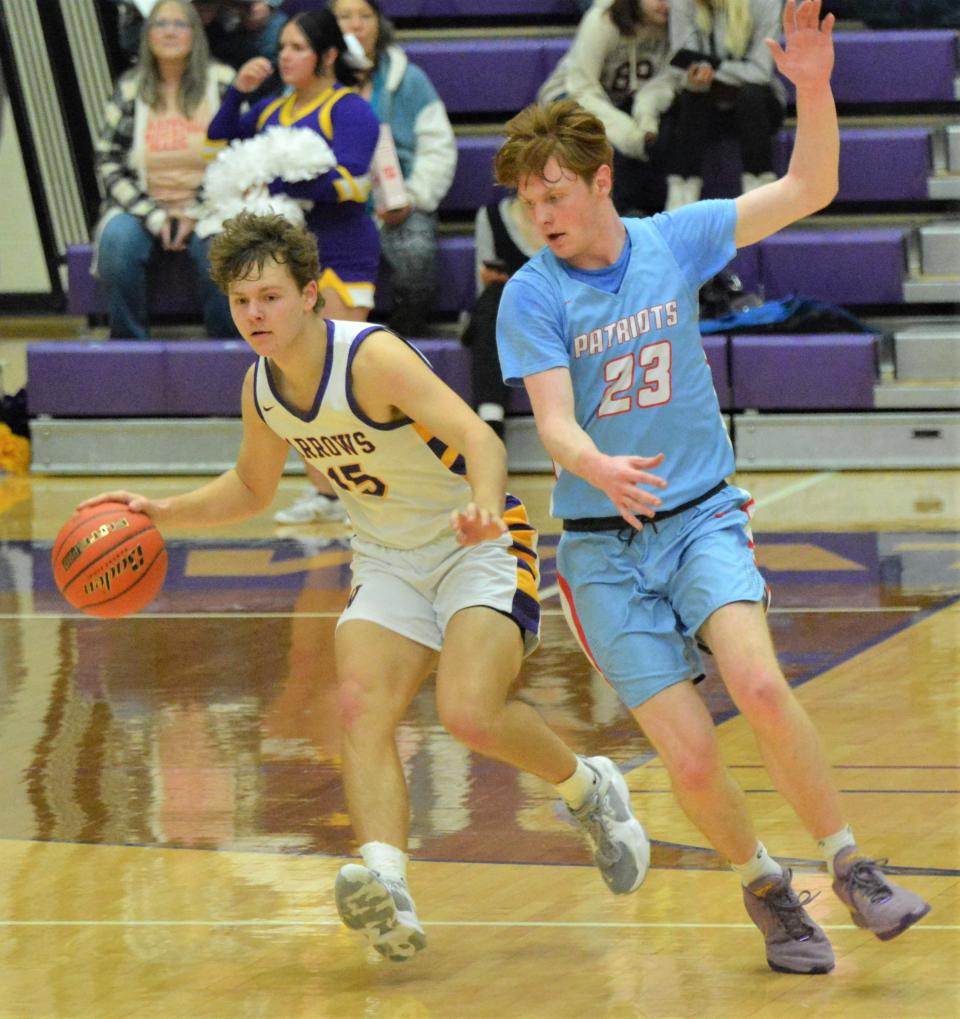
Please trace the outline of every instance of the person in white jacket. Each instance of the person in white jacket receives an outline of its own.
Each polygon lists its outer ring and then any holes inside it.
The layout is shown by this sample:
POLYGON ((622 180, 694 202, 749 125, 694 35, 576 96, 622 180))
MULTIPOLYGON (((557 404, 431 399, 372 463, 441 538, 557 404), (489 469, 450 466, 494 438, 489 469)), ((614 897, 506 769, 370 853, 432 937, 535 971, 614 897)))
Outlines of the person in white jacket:
POLYGON ((431 314, 436 283, 437 209, 452 184, 457 162, 457 143, 444 105, 427 75, 407 57, 402 49, 392 43, 393 29, 376 0, 331 0, 331 7, 343 31, 356 37, 373 66, 360 93, 367 98, 384 127, 388 127, 395 147, 406 195, 404 204, 390 203, 392 207, 376 209, 381 228, 381 253, 391 283, 392 301, 389 325, 403 335, 421 336, 431 314))
POLYGON ((711 140, 720 132, 734 132, 739 143, 742 164, 741 193, 746 193, 777 178, 773 169, 772 138, 783 122, 787 90, 774 73, 773 60, 765 40, 780 38, 783 0, 672 0, 670 27, 671 52, 687 50, 703 54, 705 59, 690 66, 686 85, 678 97, 676 131, 671 153, 667 203, 668 211, 701 198, 703 158, 711 140))
POLYGON ((668 64, 670 49, 668 22, 671 0, 596 0, 581 20, 570 49, 538 92, 538 100, 544 104, 560 98, 571 98, 602 121, 615 152, 613 201, 620 215, 651 214, 663 209, 665 198, 666 155, 670 137, 662 118, 673 102, 681 79, 668 64))

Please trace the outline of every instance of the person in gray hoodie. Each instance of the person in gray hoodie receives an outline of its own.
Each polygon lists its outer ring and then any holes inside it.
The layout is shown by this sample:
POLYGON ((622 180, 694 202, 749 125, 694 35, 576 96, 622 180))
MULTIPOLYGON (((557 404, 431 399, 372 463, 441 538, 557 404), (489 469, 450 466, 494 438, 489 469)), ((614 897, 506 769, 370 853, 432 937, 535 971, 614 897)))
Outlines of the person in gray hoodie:
POLYGON ((570 98, 601 120, 614 150, 614 204, 621 215, 650 214, 664 209, 666 161, 670 133, 663 116, 673 102, 681 79, 669 66, 670 44, 668 28, 669 0, 596 0, 581 20, 571 47, 538 92, 538 101, 545 104, 560 98, 570 98))
POLYGON ((404 51, 393 43, 393 29, 376 0, 331 0, 330 6, 344 32, 355 36, 372 65, 360 90, 371 105, 383 125, 389 126, 402 174, 408 203, 400 207, 378 210, 377 217, 381 227, 381 250, 391 283, 392 305, 389 326, 404 335, 421 336, 431 313, 436 283, 437 223, 436 210, 452 184, 457 162, 456 140, 444 105, 427 75, 408 59, 404 51))

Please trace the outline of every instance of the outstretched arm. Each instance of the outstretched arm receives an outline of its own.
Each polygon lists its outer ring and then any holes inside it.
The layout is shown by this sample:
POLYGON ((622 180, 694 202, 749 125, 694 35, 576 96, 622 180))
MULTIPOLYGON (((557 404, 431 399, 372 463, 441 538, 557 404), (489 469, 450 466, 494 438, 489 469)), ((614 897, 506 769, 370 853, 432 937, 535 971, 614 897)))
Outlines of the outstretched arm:
POLYGON ((839 136, 836 108, 830 85, 834 56, 832 33, 835 17, 830 13, 820 22, 821 0, 787 0, 783 17, 785 48, 772 39, 766 41, 778 69, 796 88, 797 127, 794 147, 786 176, 737 198, 736 244, 738 248, 757 242, 790 224, 825 207, 835 197, 838 186, 839 136))
POLYGON ((204 485, 182 495, 164 499, 149 499, 142 495, 125 490, 107 491, 82 502, 80 508, 106 501, 127 503, 131 510, 146 513, 158 526, 187 527, 216 526, 245 519, 267 508, 275 492, 289 452, 287 444, 270 430, 257 413, 253 396, 253 370, 251 366, 244 381, 242 404, 243 436, 236 466, 204 485))
POLYGON ((650 457, 624 455, 612 456, 602 453, 576 421, 574 409, 574 397, 569 369, 555 368, 524 377, 524 381, 531 403, 539 435, 554 462, 564 469, 581 477, 606 495, 626 522, 639 530, 642 526, 641 516, 653 517, 662 500, 657 495, 637 486, 644 485, 653 488, 665 488, 666 481, 650 471, 663 463, 663 454, 650 457))

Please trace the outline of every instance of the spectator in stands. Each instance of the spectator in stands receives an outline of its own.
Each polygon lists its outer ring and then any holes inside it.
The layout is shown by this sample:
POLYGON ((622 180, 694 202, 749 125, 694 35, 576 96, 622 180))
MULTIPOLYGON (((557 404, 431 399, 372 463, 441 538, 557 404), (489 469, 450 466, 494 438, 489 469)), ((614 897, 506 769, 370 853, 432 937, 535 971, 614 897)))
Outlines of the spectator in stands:
POLYGON ((668 28, 669 0, 596 0, 581 21, 570 49, 541 88, 537 99, 544 104, 560 98, 574 99, 603 122, 614 149, 614 203, 621 215, 653 214, 664 209, 669 141, 668 119, 662 117, 674 100, 680 78, 669 65, 670 43, 668 28))
POLYGON ((112 77, 116 77, 131 66, 137 57, 143 24, 152 6, 152 0, 98 0, 98 10, 104 34, 104 41, 112 77))
POLYGON ((479 417, 488 423, 502 440, 504 434, 504 424, 508 390, 501 373, 496 343, 496 321, 503 288, 510 276, 543 246, 543 240, 527 214, 525 206, 514 195, 478 209, 475 228, 475 249, 478 295, 462 338, 462 343, 470 349, 473 403, 479 417))
MULTIPOLYGON (((356 52, 351 51, 331 10, 298 14, 283 27, 280 43, 279 72, 288 91, 278 97, 262 99, 244 112, 242 104, 272 73, 270 61, 258 56, 242 66, 207 134, 213 142, 247 138, 275 124, 316 132, 328 142, 337 160, 335 168, 312 180, 296 183, 275 180, 269 189, 307 203, 306 224, 318 240, 323 270, 319 288, 329 318, 364 321, 373 305, 379 258, 378 231, 367 209, 370 164, 379 134, 379 123, 369 103, 355 92, 358 69, 369 64, 355 40, 356 52)), ((285 525, 344 520, 344 511, 325 478, 310 467, 308 473, 311 483, 304 495, 290 507, 277 513, 274 520, 285 525)))
POLYGON ((204 147, 207 128, 233 75, 232 69, 211 60, 201 21, 189 0, 159 0, 143 24, 138 62, 120 78, 106 106, 104 125, 96 144, 97 169, 105 197, 94 235, 94 272, 102 281, 107 293, 110 337, 144 338, 148 335, 147 268, 152 259, 185 250, 195 265, 207 334, 211 336, 236 336, 225 297, 211 281, 205 247, 192 229, 199 215, 197 197, 204 170, 204 147))
MULTIPOLYGON (((391 134, 403 180, 403 194, 377 211, 382 252, 391 280, 392 302, 389 325, 403 335, 421 336, 431 314, 436 283, 437 222, 436 210, 452 184, 457 162, 457 143, 445 108, 427 75, 409 60, 401 48, 393 44, 393 29, 376 0, 332 0, 331 7, 343 31, 356 37, 373 66, 364 76, 360 92, 370 101, 386 133, 391 134)), ((383 139, 374 164, 378 164, 390 142, 383 139)))
MULTIPOLYGON (((261 55, 274 64, 278 58, 280 34, 288 18, 282 9, 283 0, 193 0, 205 27, 211 51, 216 58, 238 69, 250 59, 261 55)), ((280 81, 273 75, 264 82, 258 97, 279 89, 280 81)))
POLYGON ((732 130, 738 138, 742 161, 741 192, 746 193, 774 180, 772 138, 783 122, 787 91, 775 75, 773 61, 764 39, 779 39, 782 0, 672 0, 670 23, 671 51, 689 50, 704 57, 690 65, 687 80, 678 98, 677 123, 672 145, 666 209, 671 210, 700 199, 703 157, 709 141, 718 131, 732 130))
MULTIPOLYGON (((253 56, 262 55, 275 62, 278 52, 279 34, 288 16, 281 10, 284 0, 194 0, 194 5, 203 23, 211 52, 215 58, 237 69, 253 56)), ((143 20, 148 16, 153 0, 106 0, 106 8, 114 8, 111 24, 115 23, 116 42, 122 55, 130 62, 135 59, 143 20)))

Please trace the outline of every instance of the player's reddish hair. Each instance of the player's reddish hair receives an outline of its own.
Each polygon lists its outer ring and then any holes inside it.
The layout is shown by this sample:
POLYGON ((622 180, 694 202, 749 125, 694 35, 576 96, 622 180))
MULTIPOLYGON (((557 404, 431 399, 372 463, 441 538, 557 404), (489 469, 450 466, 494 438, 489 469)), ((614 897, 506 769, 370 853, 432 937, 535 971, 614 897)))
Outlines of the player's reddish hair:
POLYGON ((528 176, 541 176, 546 163, 553 156, 561 166, 575 173, 589 183, 601 165, 612 165, 613 150, 601 121, 573 100, 561 100, 547 104, 531 104, 514 117, 506 124, 506 140, 496 155, 494 167, 497 183, 515 189, 521 179, 528 176))

